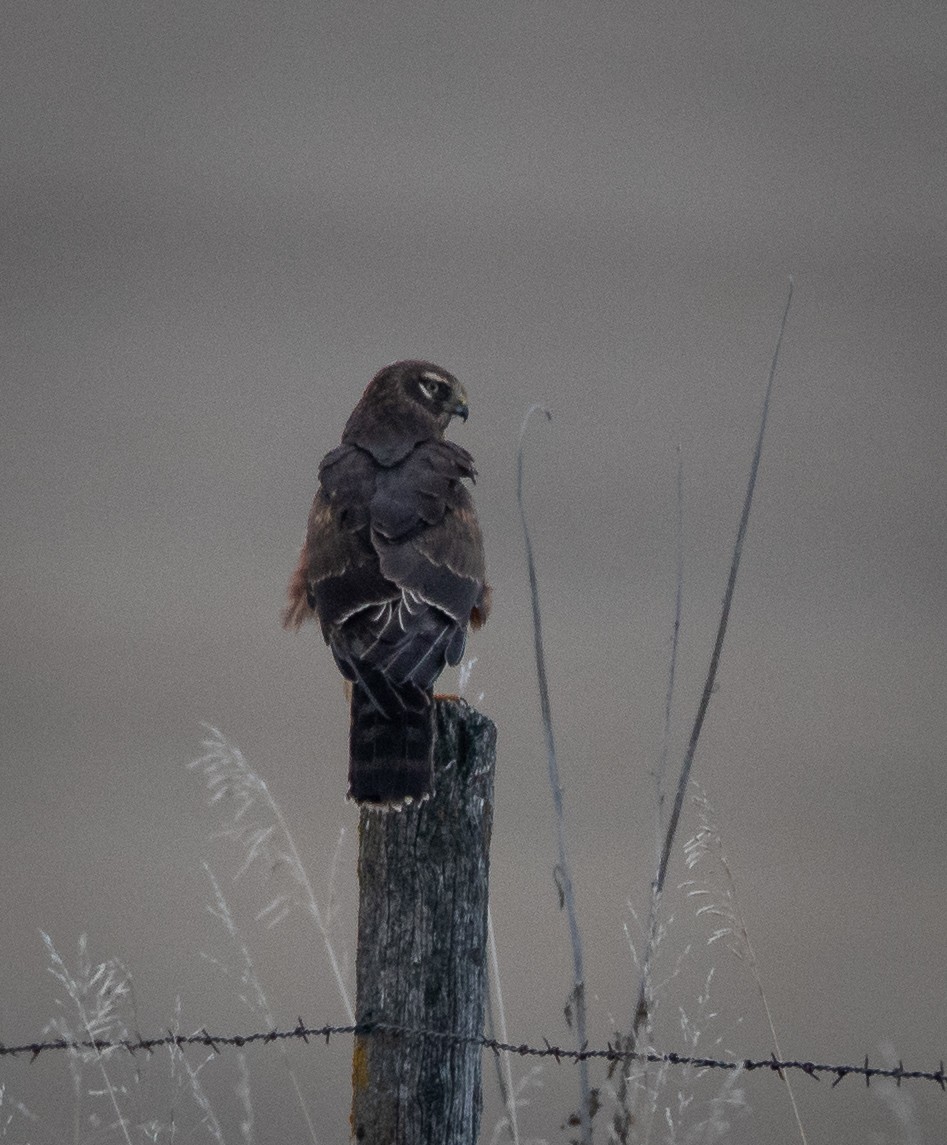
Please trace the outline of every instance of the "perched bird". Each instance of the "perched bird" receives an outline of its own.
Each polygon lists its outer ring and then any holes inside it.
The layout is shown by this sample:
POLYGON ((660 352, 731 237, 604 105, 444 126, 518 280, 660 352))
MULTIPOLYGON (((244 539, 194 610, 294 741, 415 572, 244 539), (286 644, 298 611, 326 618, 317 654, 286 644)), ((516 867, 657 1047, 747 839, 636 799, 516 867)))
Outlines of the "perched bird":
POLYGON ((479 628, 490 610, 482 537, 466 481, 475 479, 473 459, 467 451, 443 437, 452 416, 468 419, 467 392, 452 374, 426 361, 408 360, 385 367, 372 379, 345 425, 341 445, 323 458, 300 561, 288 587, 289 602, 283 613, 283 627, 297 630, 306 619, 317 618, 342 675, 351 683, 349 796, 356 801, 390 806, 424 798, 432 787, 434 723, 433 684, 445 665, 460 662, 469 626, 479 628))

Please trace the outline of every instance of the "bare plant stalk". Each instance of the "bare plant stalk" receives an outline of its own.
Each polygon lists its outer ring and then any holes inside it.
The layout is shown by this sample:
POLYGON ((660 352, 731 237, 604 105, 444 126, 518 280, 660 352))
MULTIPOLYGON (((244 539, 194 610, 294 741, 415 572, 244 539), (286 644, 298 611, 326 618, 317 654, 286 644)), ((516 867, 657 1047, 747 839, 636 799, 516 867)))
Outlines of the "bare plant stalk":
POLYGON ((355 1024, 354 1009, 334 947, 330 933, 307 873, 297 850, 294 839, 279 807, 266 788, 265 793, 271 807, 273 814, 283 833, 293 859, 293 868, 299 872, 305 892, 305 906, 322 938, 339 994, 349 1022, 355 1024))
POLYGON ((240 750, 210 724, 203 724, 209 734, 202 743, 206 753, 187 766, 203 770, 208 792, 208 803, 214 804, 228 798, 234 805, 230 823, 214 834, 232 839, 244 848, 245 858, 236 879, 258 860, 271 871, 280 868, 287 870, 295 887, 295 893, 280 893, 258 913, 257 919, 272 927, 295 907, 310 916, 323 942, 337 988, 350 1024, 354 1024, 354 1009, 330 933, 331 900, 326 912, 321 908, 287 822, 279 806, 262 777, 250 767, 240 750), (254 818, 253 811, 260 800, 269 814, 254 818))
MULTIPOLYGON (((201 1071, 214 1056, 209 1057, 196 1067, 192 1065, 183 1049, 175 1040, 170 1043, 168 1047, 173 1063, 179 1063, 182 1072, 185 1076, 193 1100, 202 1114, 200 1124, 218 1145, 225 1145, 225 1138, 219 1121, 199 1077, 201 1071)), ((172 1071, 177 1067, 173 1064, 172 1071)), ((174 1028, 171 1033, 177 1033, 174 1028)))
MULTIPOLYGON (((671 729, 671 722, 682 611, 683 587, 683 467, 680 446, 678 446, 677 489, 677 536, 675 609, 665 705, 665 718, 660 761, 655 777, 656 787, 656 807, 655 814, 657 833, 656 861, 661 859, 661 834, 664 828, 664 808, 666 797, 666 781, 671 729)), ((652 886, 649 907, 648 938, 641 969, 641 988, 635 1019, 639 1025, 641 1020, 637 1018, 638 1011, 644 1006, 650 1011, 650 984, 657 932, 659 893, 656 882, 652 886)))
POLYGON ((676 547, 676 582, 675 607, 667 688, 665 700, 665 715, 660 762, 654 775, 656 790, 656 859, 660 854, 661 838, 664 825, 664 805, 666 797, 666 779, 670 742, 672 709, 676 678, 676 669, 682 613, 684 570, 683 541, 683 466, 681 446, 677 446, 678 459, 676 485, 677 526, 676 547))
MULTIPOLYGON (((682 612, 684 569, 683 546, 683 467, 681 447, 677 446, 678 459, 676 489, 677 521, 675 606, 665 705, 663 737, 659 763, 653 774, 655 786, 655 863, 659 861, 664 823, 664 807, 666 796, 666 780, 671 732, 671 723, 682 612)), ((646 945, 640 969, 641 977, 636 1008, 631 1021, 632 1034, 627 1039, 617 1036, 617 1045, 626 1039, 630 1050, 636 1047, 640 1026, 649 1021, 653 1008, 652 971, 657 939, 659 899, 653 882, 650 895, 646 945)), ((622 1145, 628 1141, 628 1136, 634 1123, 631 1106, 632 1098, 627 1070, 621 1069, 615 1090, 615 1107, 611 1128, 612 1139, 622 1145)))
MULTIPOLYGON (((706 855, 711 854, 724 877, 724 887, 716 887, 708 881, 689 880, 682 885, 691 887, 687 895, 692 898, 708 898, 708 902, 696 909, 696 916, 708 916, 719 920, 718 927, 707 942, 712 943, 722 939, 733 954, 749 966, 767 1019, 776 1059, 782 1061, 783 1057, 756 956, 750 937, 737 890, 736 881, 723 848, 723 842, 719 831, 712 821, 712 809, 709 802, 703 794, 693 796, 698 808, 699 824, 697 833, 685 846, 686 864, 689 870, 694 869, 706 855)), ((779 1069, 778 1074, 785 1084, 802 1144, 809 1145, 788 1073, 779 1069)))
MULTIPOLYGON (((268 1029, 276 1029, 276 1022, 254 965, 248 948, 243 941, 220 885, 208 863, 204 862, 203 866, 213 891, 215 902, 213 907, 208 907, 209 912, 222 923, 239 955, 242 963, 238 980, 249 988, 251 995, 241 996, 253 1013, 260 1016, 268 1029)), ((283 1041, 278 1041, 277 1045, 284 1067, 287 1071, 312 1144, 318 1145, 315 1131, 294 1066, 283 1041)), ((229 974, 229 968, 215 959, 207 959, 215 963, 224 973, 229 974)), ((249 1120, 252 1112, 247 1101, 248 1112, 244 1120, 249 1120)), ((242 1068, 246 1063, 241 1055, 242 1068)), ((242 1092, 238 1086, 238 1095, 242 1092)))
MULTIPOLYGON (((746 946, 750 968, 766 1015, 776 1056, 780 1060, 784 1059, 779 1043, 774 1022, 760 974, 754 948, 751 943, 742 912, 739 907, 732 874, 725 860, 721 854, 721 860, 733 888, 734 902, 739 914, 741 934, 746 946)), ((785 1084, 796 1123, 803 1145, 809 1145, 789 1076, 783 1071, 781 1075, 785 1084)))
MULTIPOLYGON (((757 478, 771 397, 779 355, 793 294, 793 281, 790 277, 788 294, 772 359, 763 404, 760 424, 722 606, 718 628, 707 675, 679 778, 674 804, 666 829, 652 890, 652 901, 656 904, 664 889, 671 852, 677 830, 698 741, 714 687, 725 636, 757 478)), ((643 972, 635 1008, 629 1049, 634 1048, 640 1027, 647 1014, 646 980, 643 972)), ((649 949, 646 953, 643 968, 649 966, 651 939, 649 935, 649 949)))
MULTIPOLYGON (((102 1076, 105 1087, 124 1138, 128 1145, 132 1145, 129 1133, 128 1122, 123 1111, 119 1105, 116 1090, 111 1081, 102 1054, 96 1049, 96 1060, 102 1076)), ((94 1040, 88 1026, 85 1029, 90 1040, 94 1040)))
MULTIPOLYGON (((491 1029, 490 1037, 494 1037, 499 1033, 499 1042, 508 1043, 508 1037, 497 949, 491 909, 488 901, 487 932, 490 961, 490 974, 496 996, 497 1022, 497 1030, 493 1030, 493 1010, 488 989, 486 995, 487 1010, 491 1029)), ((509 1134, 513 1145, 519 1145, 519 1134, 516 1107, 516 1097, 513 1084, 510 1055, 495 1055, 498 1081, 509 1124, 509 1134)))
POLYGON ((255 1122, 251 1096, 249 1067, 246 1054, 241 1051, 238 1055, 239 1080, 234 1090, 241 1106, 242 1114, 240 1121, 241 1136, 247 1145, 254 1145, 255 1139, 255 1122))
MULTIPOLYGON (((571 872, 566 849, 563 803, 554 738, 543 642, 537 576, 522 494, 524 439, 531 415, 538 410, 551 419, 550 411, 535 403, 527 411, 520 431, 517 454, 517 498, 525 547, 532 606, 535 656, 543 724, 547 751, 548 771, 554 806, 558 853, 557 884, 567 915, 573 956, 573 988, 570 998, 570 1008, 574 1015, 577 1046, 581 1051, 587 1044, 587 1022, 582 941, 576 913, 571 872)), ((579 1113, 582 1145, 592 1145, 591 1098, 588 1064, 584 1058, 579 1061, 580 1105, 579 1113)))
MULTIPOLYGON (((87 956, 86 935, 79 936, 79 965, 76 974, 70 972, 49 935, 40 931, 50 960, 49 970, 65 989, 74 1006, 91 1048, 91 1056, 101 1073, 103 1084, 125 1141, 130 1145, 129 1122, 118 1101, 118 1093, 125 1093, 124 1086, 114 1086, 105 1064, 110 1051, 101 1049, 100 1042, 111 1040, 113 1032, 120 1038, 128 1035, 118 1011, 118 1004, 129 995, 130 988, 129 977, 123 965, 115 958, 93 967, 87 956)), ((59 1025, 64 1035, 69 1036, 68 1025, 63 1020, 59 1025)), ((80 1052, 77 1056, 81 1062, 84 1055, 80 1052)), ((77 1083, 77 1095, 81 1092, 77 1083)))

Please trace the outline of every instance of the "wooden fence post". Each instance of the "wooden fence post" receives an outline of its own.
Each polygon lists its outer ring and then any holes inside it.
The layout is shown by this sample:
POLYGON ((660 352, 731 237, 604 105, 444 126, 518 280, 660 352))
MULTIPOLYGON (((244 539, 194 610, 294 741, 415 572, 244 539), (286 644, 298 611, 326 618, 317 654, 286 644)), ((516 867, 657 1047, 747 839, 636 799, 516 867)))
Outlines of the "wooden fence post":
POLYGON ((375 1023, 477 1039, 482 1036, 487 969, 487 921, 489 850, 492 822, 496 735, 495 725, 461 700, 437 699, 434 794, 422 804, 395 811, 361 810, 358 870, 360 891, 358 932, 356 1021, 369 1031, 354 1038, 352 1128, 354 1140, 370 1145, 476 1145, 481 1108, 481 1048, 477 1043, 373 1030, 375 1023))

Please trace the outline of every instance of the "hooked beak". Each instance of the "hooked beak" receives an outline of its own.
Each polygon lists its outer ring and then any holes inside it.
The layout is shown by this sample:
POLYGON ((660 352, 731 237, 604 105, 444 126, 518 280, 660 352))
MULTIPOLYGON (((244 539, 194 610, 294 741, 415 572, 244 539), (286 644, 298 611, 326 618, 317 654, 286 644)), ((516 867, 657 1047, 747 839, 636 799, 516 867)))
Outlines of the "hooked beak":
POLYGON ((465 423, 469 414, 469 409, 467 401, 467 395, 464 387, 458 384, 455 389, 455 400, 453 404, 450 408, 450 414, 461 418, 465 423))

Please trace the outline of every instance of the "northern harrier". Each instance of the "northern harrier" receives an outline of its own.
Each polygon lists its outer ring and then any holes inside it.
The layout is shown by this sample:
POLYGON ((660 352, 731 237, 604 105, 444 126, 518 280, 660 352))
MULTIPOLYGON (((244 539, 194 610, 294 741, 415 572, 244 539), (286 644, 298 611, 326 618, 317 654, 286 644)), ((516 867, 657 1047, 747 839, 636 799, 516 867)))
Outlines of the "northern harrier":
POLYGON ((343 676, 352 683, 349 782, 349 796, 359 802, 390 805, 423 798, 432 790, 433 684, 445 665, 458 663, 463 653, 468 625, 478 629, 488 616, 490 591, 486 584, 482 537, 466 482, 476 477, 469 452, 443 437, 452 416, 468 417, 465 388, 450 373, 426 361, 398 361, 376 373, 345 425, 341 444, 323 459, 299 564, 290 582, 283 626, 296 630, 307 618, 317 618, 343 676))

